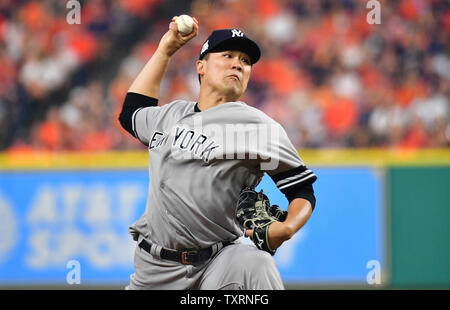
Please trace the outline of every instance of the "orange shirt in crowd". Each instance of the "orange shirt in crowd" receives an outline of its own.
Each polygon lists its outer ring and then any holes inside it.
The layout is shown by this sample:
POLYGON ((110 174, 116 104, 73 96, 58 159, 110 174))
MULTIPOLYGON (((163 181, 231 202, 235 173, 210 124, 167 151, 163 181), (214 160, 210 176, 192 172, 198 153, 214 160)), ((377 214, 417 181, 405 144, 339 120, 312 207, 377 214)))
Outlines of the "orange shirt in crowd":
POLYGON ((37 132, 37 137, 40 143, 37 144, 44 146, 43 147, 48 150, 56 150, 61 149, 62 144, 61 143, 61 126, 59 122, 50 120, 47 120, 38 127, 37 132))
POLYGON ((357 111, 354 103, 351 99, 345 98, 340 98, 330 105, 328 105, 325 109, 323 118, 325 123, 329 130, 332 134, 339 135, 343 134, 351 129, 355 124, 357 120, 357 111))

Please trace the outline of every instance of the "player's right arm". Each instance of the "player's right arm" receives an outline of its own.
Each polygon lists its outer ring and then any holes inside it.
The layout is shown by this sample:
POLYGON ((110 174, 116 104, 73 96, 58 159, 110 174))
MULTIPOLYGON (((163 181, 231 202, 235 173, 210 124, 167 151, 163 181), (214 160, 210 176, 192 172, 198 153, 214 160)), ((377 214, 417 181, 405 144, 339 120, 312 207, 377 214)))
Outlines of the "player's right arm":
POLYGON ((169 29, 161 39, 156 51, 138 75, 129 88, 119 116, 119 121, 123 128, 136 138, 140 140, 143 144, 148 145, 149 121, 152 117, 152 113, 158 113, 155 108, 158 104, 158 100, 161 83, 166 72, 171 56, 179 49, 190 40, 198 34, 198 22, 194 17, 194 29, 189 35, 183 35, 177 31, 177 26, 173 19, 169 25, 169 29))

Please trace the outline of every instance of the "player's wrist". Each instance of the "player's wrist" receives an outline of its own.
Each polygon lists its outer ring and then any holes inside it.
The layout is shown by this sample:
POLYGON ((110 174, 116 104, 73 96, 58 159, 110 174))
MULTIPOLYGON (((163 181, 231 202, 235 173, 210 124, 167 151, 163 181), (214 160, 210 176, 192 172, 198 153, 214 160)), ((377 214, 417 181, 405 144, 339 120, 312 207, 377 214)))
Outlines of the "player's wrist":
POLYGON ((293 237, 296 232, 295 226, 288 222, 283 222, 284 234, 284 239, 285 241, 291 239, 293 237))
POLYGON ((171 56, 176 52, 171 49, 160 44, 156 50, 154 56, 157 55, 155 56, 161 59, 159 60, 168 61, 169 61, 171 57, 171 56))
POLYGON ((283 241, 283 242, 288 240, 292 238, 295 233, 295 228, 288 222, 280 222, 280 227, 281 225, 280 231, 281 229, 280 237, 283 241))
POLYGON ((269 227, 269 241, 270 247, 274 250, 276 250, 283 243, 291 238, 295 232, 293 230, 291 226, 285 223, 281 222, 273 222, 269 227))

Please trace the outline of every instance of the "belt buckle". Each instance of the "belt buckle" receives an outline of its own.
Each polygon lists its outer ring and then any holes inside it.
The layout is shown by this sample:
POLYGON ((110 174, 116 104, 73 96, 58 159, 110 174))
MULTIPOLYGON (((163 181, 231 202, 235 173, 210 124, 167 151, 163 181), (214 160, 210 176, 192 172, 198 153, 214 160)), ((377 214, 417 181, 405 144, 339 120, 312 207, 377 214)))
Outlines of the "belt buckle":
POLYGON ((191 262, 190 263, 188 256, 191 255, 196 255, 197 253, 197 251, 195 250, 186 250, 188 251, 183 251, 181 254, 181 263, 185 265, 190 265, 195 263, 191 262))

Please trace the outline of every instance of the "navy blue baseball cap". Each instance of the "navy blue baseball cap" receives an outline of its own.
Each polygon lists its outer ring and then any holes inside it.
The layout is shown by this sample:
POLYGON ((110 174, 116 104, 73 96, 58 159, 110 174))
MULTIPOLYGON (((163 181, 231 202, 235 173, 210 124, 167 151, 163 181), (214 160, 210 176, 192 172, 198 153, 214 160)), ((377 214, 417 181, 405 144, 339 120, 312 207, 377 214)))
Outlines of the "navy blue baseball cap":
POLYGON ((211 52, 218 52, 226 50, 238 50, 247 54, 250 58, 252 65, 256 63, 259 59, 261 55, 261 51, 257 44, 246 36, 241 30, 237 29, 222 29, 213 31, 204 43, 201 50, 199 57, 200 60, 204 58, 205 55, 211 52))

